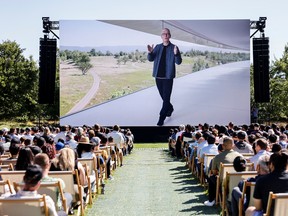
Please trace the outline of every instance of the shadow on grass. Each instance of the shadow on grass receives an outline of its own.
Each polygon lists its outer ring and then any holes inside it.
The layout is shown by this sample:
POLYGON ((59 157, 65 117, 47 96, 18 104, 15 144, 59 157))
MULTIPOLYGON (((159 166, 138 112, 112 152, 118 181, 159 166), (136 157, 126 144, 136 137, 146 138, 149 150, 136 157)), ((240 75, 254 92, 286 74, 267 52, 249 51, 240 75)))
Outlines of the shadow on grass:
MULTIPOLYGON (((178 163, 182 165, 179 165, 173 168, 169 169, 170 175, 173 176, 173 184, 177 185, 177 189, 174 190, 180 194, 191 194, 191 198, 190 198, 186 201, 182 202, 182 209, 179 210, 180 213, 187 213, 190 215, 219 215, 221 210, 219 206, 208 207, 203 204, 208 198, 207 193, 196 178, 192 175, 191 171, 185 166, 185 163, 178 163)), ((180 161, 179 159, 175 159, 174 161, 180 161)), ((169 156, 168 156, 170 160, 173 157, 169 156)))

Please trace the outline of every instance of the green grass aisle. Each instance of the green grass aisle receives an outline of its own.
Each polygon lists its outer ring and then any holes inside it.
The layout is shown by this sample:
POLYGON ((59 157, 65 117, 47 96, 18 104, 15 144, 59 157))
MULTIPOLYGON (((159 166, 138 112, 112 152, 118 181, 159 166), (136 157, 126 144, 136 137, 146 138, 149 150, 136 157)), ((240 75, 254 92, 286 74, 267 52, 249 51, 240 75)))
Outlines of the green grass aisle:
POLYGON ((161 215, 165 216, 186 215, 219 215, 220 210, 216 207, 204 207, 203 202, 208 198, 203 189, 198 183, 187 169, 184 163, 169 156, 168 150, 153 148, 135 148, 131 155, 124 157, 124 167, 117 167, 116 171, 113 173, 114 181, 108 181, 106 185, 106 190, 104 195, 99 195, 94 200, 93 206, 89 207, 87 211, 87 215, 126 215, 146 215, 161 215))

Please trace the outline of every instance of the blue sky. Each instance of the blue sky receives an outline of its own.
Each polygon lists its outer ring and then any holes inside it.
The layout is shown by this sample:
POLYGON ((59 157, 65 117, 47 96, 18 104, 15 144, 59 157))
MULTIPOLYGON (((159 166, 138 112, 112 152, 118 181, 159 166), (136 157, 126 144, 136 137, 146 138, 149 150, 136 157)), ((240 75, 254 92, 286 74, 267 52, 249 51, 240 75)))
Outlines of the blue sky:
MULTIPOLYGON (((258 20, 260 16, 267 16, 265 32, 266 36, 270 37, 270 59, 272 60, 281 58, 288 39, 288 29, 285 28, 288 15, 286 11, 286 1, 282 0, 266 1, 252 0, 232 1, 234 0, 203 1, 181 0, 175 1, 169 0, 163 1, 147 0, 143 1, 127 0, 118 1, 114 0, 99 1, 97 0, 52 0, 48 1, 38 0, 0 0, 0 6, 1 10, 0 17, 0 42, 7 40, 16 41, 21 47, 26 49, 24 53, 26 57, 32 55, 34 60, 38 60, 39 54, 39 38, 43 37, 42 28, 42 17, 47 16, 52 20, 78 20, 133 19, 135 20, 140 19, 183 19, 187 20, 196 19, 245 19, 258 20)), ((55 32, 59 35, 59 31, 55 32)))

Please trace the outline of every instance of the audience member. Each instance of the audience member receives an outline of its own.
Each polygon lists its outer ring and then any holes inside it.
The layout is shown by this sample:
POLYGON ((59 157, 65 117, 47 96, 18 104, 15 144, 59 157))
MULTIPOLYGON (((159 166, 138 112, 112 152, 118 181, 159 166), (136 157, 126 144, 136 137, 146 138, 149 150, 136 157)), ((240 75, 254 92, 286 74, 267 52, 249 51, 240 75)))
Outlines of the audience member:
MULTIPOLYGON (((269 161, 269 167, 271 171, 269 174, 265 175, 260 178, 256 180, 256 183, 253 198, 254 196, 254 206, 250 206, 246 211, 246 216, 255 215, 262 215, 266 212, 269 194, 269 192, 278 193, 288 193, 288 174, 287 170, 288 160, 288 155, 287 150, 283 150, 279 152, 272 154, 269 161)), ((274 216, 274 207, 272 206, 270 215, 274 216)))
POLYGON ((209 186, 208 190, 209 200, 205 201, 204 204, 204 205, 208 206, 212 206, 215 204, 216 192, 216 176, 218 173, 220 169, 220 163, 233 163, 234 160, 237 156, 241 156, 241 154, 235 151, 234 152, 232 148, 233 146, 233 139, 229 137, 225 137, 224 139, 223 137, 223 144, 222 144, 224 151, 215 156, 212 162, 212 174, 208 179, 209 186))
POLYGON ((31 150, 30 148, 26 147, 25 148, 21 148, 19 152, 19 154, 16 162, 15 169, 16 170, 26 170, 28 166, 33 164, 34 156, 34 155, 31 150))
POLYGON ((251 145, 245 141, 246 137, 246 133, 244 131, 240 131, 237 133, 238 143, 237 141, 233 147, 233 150, 238 152, 242 154, 243 153, 254 153, 252 146, 253 145, 251 145))

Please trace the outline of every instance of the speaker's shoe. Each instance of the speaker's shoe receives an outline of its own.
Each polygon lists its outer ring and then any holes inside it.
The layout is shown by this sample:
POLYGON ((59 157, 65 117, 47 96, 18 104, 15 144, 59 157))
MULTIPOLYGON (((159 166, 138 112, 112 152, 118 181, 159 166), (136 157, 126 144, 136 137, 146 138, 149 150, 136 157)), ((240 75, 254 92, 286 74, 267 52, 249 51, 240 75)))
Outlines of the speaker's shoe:
POLYGON ((174 110, 173 108, 169 110, 168 111, 166 115, 167 117, 171 117, 172 114, 174 110))
POLYGON ((159 126, 163 126, 164 125, 164 121, 166 117, 164 117, 160 116, 158 121, 157 124, 159 126))

